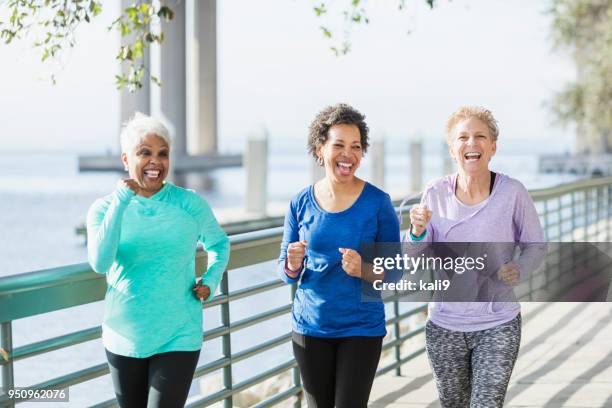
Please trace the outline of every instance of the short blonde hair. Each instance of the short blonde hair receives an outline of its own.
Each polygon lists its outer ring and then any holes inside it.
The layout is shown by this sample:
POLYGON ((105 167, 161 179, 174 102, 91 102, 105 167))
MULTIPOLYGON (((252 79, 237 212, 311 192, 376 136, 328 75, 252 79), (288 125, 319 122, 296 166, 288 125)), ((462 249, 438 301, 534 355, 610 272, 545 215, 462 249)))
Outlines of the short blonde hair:
POLYGON ((499 133, 498 124, 491 111, 483 107, 477 106, 461 106, 450 116, 446 123, 446 136, 447 142, 449 141, 454 128, 460 121, 472 118, 477 118, 484 122, 488 126, 493 141, 497 141, 499 133))
POLYGON ((153 117, 144 114, 140 112, 136 112, 132 118, 124 124, 121 132, 120 139, 121 149, 123 153, 128 153, 142 141, 147 135, 152 134, 156 135, 165 141, 169 148, 171 145, 171 140, 168 130, 161 121, 153 117))

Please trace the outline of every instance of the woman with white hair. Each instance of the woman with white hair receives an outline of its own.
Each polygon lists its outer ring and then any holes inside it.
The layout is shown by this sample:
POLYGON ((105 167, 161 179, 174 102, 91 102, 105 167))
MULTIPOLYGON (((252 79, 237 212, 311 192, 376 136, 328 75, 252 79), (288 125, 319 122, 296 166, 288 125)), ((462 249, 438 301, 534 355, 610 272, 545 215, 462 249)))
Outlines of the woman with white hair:
POLYGON ((130 177, 119 181, 114 192, 96 201, 89 210, 87 221, 89 263, 96 272, 106 274, 107 286, 102 337, 118 402, 121 407, 183 407, 187 397, 202 345, 202 301, 211 298, 220 281, 229 257, 229 242, 207 203, 195 193, 165 181, 169 167, 171 142, 166 127, 157 119, 138 113, 125 126, 121 134, 121 158, 130 177), (208 271, 196 285, 194 258, 199 241, 208 253, 208 271))

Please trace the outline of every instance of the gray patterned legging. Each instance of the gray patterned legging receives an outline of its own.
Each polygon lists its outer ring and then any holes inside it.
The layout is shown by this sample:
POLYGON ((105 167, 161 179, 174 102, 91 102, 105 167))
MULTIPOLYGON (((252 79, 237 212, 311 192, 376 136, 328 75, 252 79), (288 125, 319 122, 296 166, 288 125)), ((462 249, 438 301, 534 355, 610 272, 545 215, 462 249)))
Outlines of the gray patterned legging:
POLYGON ((462 332, 447 330, 428 321, 426 325, 426 346, 428 358, 433 371, 441 405, 445 408, 493 408, 502 407, 510 378, 519 350, 521 334, 521 317, 519 313, 513 320, 490 329, 471 332, 462 332))

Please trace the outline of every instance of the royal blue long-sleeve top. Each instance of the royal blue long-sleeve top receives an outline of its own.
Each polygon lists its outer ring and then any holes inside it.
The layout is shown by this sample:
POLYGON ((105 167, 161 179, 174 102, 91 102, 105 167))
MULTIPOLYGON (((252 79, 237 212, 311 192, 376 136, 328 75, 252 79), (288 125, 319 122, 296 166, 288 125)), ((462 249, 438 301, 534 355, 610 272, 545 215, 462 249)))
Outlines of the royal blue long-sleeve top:
POLYGON ((87 221, 89 262, 96 272, 106 274, 107 286, 103 327, 103 345, 113 353, 130 357, 143 358, 168 351, 196 351, 202 347, 202 304, 192 293, 195 282, 195 257, 198 242, 202 243, 208 255, 208 268, 201 281, 211 289, 211 299, 221 279, 229 258, 229 239, 217 222, 208 204, 194 192, 166 182, 161 190, 149 198, 135 195, 133 191, 121 186, 114 193, 96 201, 90 208, 87 221))
POLYGON ((384 308, 382 301, 362 301, 362 280, 348 275, 341 266, 342 256, 338 248, 349 248, 360 252, 362 245, 384 242, 398 243, 400 239, 399 222, 388 194, 366 182, 363 190, 353 205, 342 212, 327 212, 318 205, 314 196, 313 185, 303 189, 292 199, 284 221, 284 232, 278 264, 279 276, 287 283, 299 282, 292 309, 292 325, 295 332, 305 335, 320 337, 378 336, 386 335, 384 308), (288 244, 303 240, 308 241, 303 269, 295 279, 290 277, 284 272, 288 244))

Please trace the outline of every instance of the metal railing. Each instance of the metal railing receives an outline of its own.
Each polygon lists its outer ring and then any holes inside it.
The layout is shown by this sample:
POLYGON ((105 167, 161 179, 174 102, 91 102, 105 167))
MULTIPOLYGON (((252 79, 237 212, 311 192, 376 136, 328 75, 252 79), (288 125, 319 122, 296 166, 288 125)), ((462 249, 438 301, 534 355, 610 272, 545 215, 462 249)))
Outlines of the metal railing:
MULTIPOLYGON (((232 335, 241 330, 289 313, 291 308, 290 303, 237 321, 231 321, 230 302, 282 287, 284 283, 279 278, 230 292, 228 280, 232 275, 232 270, 276 259, 282 236, 282 227, 275 227, 231 236, 231 259, 222 281, 220 294, 204 305, 204 309, 216 307, 220 311, 221 325, 204 331, 203 341, 222 338, 222 357, 196 368, 195 377, 200 377, 219 370, 223 372, 223 389, 190 404, 189 407, 205 407, 223 400, 225 407, 232 407, 232 397, 252 386, 287 371, 292 370, 292 383, 290 387, 258 403, 256 407, 269 407, 296 395, 295 407, 301 406, 301 384, 296 362, 291 356, 284 362, 238 383, 233 381, 232 365, 289 342, 292 336, 287 333, 235 353, 231 348, 232 335)), ((8 353, 8 360, 0 359, 3 391, 14 388, 14 362, 100 338, 102 329, 98 326, 13 348, 12 324, 15 320, 102 300, 106 290, 105 276, 94 273, 88 264, 84 263, 0 278, 0 347, 8 353)), ((612 177, 581 181, 551 188, 532 191, 531 196, 535 200, 548 241, 579 240, 609 241, 612 211, 612 177)), ((377 376, 394 370, 398 375, 402 365, 425 351, 423 346, 402 357, 401 344, 424 332, 424 324, 403 332, 400 324, 411 316, 425 311, 426 305, 421 303, 401 312, 399 305, 400 296, 386 300, 392 303, 393 312, 386 322, 392 329, 393 337, 383 345, 383 350, 393 350, 393 362, 378 369, 377 376)), ((93 366, 30 386, 35 389, 55 389, 68 387, 108 374, 106 363, 93 366)), ((201 273, 206 262, 206 254, 198 251, 195 268, 201 273)), ((0 394, 0 406, 15 406, 6 394, 0 394)), ((114 399, 94 405, 98 407, 117 406, 114 399)), ((402 229, 407 226, 408 212, 404 211, 402 217, 402 229)), ((417 202, 417 197, 408 204, 417 202)))

